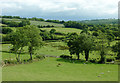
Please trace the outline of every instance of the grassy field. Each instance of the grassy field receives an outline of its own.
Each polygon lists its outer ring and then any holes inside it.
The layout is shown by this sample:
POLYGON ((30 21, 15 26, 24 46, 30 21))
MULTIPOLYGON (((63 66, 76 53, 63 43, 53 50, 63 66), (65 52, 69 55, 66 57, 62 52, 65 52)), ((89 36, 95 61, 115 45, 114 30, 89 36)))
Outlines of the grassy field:
POLYGON ((14 66, 4 67, 2 71, 3 73, 2 80, 5 81, 117 81, 118 79, 118 67, 117 65, 113 65, 97 64, 82 64, 72 63, 68 63, 63 61, 59 61, 59 58, 45 58, 47 59, 37 62, 36 62, 29 64, 23 64, 14 66), (61 66, 57 67, 58 62, 59 63, 61 63, 61 66))
MULTIPOLYGON (((79 33, 83 30, 72 28, 54 28, 56 30, 56 32, 60 32, 68 34, 67 33, 77 32, 75 33, 81 34, 79 33)), ((41 28, 39 29, 50 31, 52 29, 54 29, 52 28, 41 28)))

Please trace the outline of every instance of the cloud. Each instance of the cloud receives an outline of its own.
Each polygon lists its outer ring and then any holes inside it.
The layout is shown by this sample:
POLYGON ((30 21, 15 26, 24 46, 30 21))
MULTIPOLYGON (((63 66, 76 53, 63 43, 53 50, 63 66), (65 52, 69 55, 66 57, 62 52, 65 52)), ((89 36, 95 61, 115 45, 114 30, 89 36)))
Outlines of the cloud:
POLYGON ((107 16, 108 17, 115 18, 117 17, 118 9, 118 1, 120 0, 105 0, 107 1, 103 0, 11 0, 13 1, 9 0, 1 0, 0 3, 0 8, 2 8, 3 12, 3 14, 14 15, 30 16, 46 17, 59 16, 57 17, 62 17, 66 16, 66 18, 71 17, 72 15, 73 19, 75 16, 76 18, 79 17, 86 19, 84 18, 100 18, 104 17, 103 18, 107 16))

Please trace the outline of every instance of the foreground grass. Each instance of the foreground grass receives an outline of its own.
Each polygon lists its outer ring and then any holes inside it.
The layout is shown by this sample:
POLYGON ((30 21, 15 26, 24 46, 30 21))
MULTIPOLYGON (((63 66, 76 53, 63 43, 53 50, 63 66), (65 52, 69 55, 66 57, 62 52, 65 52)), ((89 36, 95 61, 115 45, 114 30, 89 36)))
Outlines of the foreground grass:
POLYGON ((117 81, 118 79, 118 66, 116 65, 97 64, 84 64, 70 63, 57 61, 58 58, 45 58, 47 59, 37 62, 36 62, 29 64, 23 64, 14 66, 4 67, 2 71, 2 80, 5 81, 117 81), (58 68, 57 65, 58 63, 62 63, 61 64, 58 68))

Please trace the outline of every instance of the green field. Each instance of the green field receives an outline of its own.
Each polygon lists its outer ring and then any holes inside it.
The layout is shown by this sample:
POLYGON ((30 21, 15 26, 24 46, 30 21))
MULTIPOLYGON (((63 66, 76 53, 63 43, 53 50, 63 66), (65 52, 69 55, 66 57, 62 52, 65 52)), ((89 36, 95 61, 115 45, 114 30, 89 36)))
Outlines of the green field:
MULTIPOLYGON (((67 33, 77 32, 75 33, 81 34, 79 33, 83 30, 72 28, 54 28, 56 30, 56 32, 60 32, 68 34, 67 33)), ((52 28, 41 28, 39 29, 50 31, 52 29, 54 29, 52 28)))
POLYGON ((47 59, 37 62, 36 62, 29 64, 23 64, 14 66, 4 67, 2 72, 2 80, 5 81, 117 81, 118 79, 118 66, 116 65, 97 64, 82 64, 72 63, 68 63, 63 61, 59 61, 59 58, 45 58, 47 59), (61 63, 61 66, 57 67, 58 62, 59 63, 61 63))
MULTIPOLYGON (((28 64, 23 64, 12 66, 3 67, 2 72, 2 80, 5 81, 117 81, 118 79, 118 65, 106 64, 86 64, 78 62, 70 62, 60 58, 55 58, 49 57, 37 62, 35 62, 28 64), (59 63, 61 64, 58 68, 57 65, 59 63)), ((38 50, 36 51, 40 53, 40 54, 47 55, 59 56, 62 54, 70 55, 68 50, 60 50, 57 46, 61 45, 66 45, 65 43, 61 42, 51 42, 47 43, 45 43, 47 44, 38 50)), ((3 47, 2 51, 2 56, 3 60, 13 58, 11 59, 15 59, 15 54, 11 53, 9 53, 8 54, 9 50, 8 46, 10 46, 10 44, 3 44, 2 47, 3 47)), ((90 58, 96 58, 100 56, 97 56, 98 53, 93 52, 90 54, 90 58), (95 54, 94 56, 92 55, 95 54)), ((29 58, 29 54, 27 53, 23 54, 21 56, 22 59, 27 59, 29 58)), ((27 47, 25 47, 24 50, 24 52, 27 51, 27 47)), ((83 58, 85 57, 81 55, 80 57, 83 58)))

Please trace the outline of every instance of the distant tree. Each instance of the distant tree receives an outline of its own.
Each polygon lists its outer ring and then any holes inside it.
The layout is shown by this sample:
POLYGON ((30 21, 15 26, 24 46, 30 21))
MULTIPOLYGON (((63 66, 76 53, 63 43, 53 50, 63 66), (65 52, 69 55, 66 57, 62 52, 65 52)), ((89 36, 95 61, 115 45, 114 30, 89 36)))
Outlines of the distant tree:
POLYGON ((41 32, 40 34, 43 40, 45 41, 46 40, 50 40, 51 38, 50 34, 51 35, 48 31, 47 31, 43 31, 45 32, 41 32))
POLYGON ((24 27, 22 26, 30 25, 30 21, 28 20, 21 20, 23 21, 19 23, 19 27, 24 27))
POLYGON ((14 31, 10 28, 2 27, 2 33, 4 34, 8 34, 14 31))
POLYGON ((52 34, 53 34, 57 31, 55 29, 51 29, 50 32, 52 34))
POLYGON ((85 33, 90 35, 90 33, 89 33, 87 28, 84 28, 81 32, 81 33, 85 33))
POLYGON ((98 36, 99 36, 98 32, 94 31, 92 34, 92 35, 97 37, 98 36))

